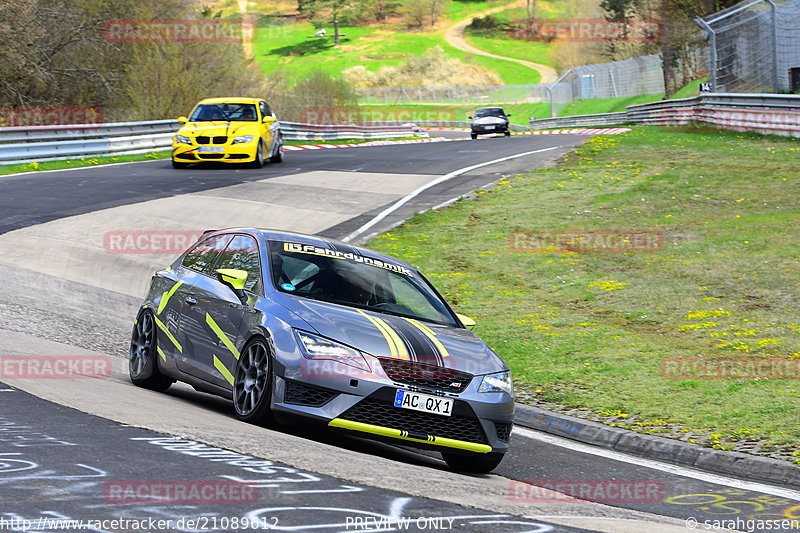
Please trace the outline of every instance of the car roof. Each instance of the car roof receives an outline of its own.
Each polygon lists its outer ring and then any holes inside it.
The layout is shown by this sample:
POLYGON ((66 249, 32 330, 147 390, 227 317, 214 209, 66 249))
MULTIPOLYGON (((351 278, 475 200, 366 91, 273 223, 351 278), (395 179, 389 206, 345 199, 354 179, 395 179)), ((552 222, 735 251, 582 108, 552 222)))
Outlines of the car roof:
POLYGON ((479 108, 475 111, 488 110, 496 110, 503 111, 503 108, 501 107, 482 107, 484 108, 479 108))
MULTIPOLYGON (((406 267, 414 271, 418 271, 414 266, 398 258, 369 249, 340 241, 314 235, 270 229, 240 228, 231 228, 222 230, 213 230, 214 233, 237 233, 260 234, 266 240, 290 241, 300 244, 307 244, 342 252, 345 253, 351 253, 381 260, 406 267)), ((208 231, 203 235, 210 235, 212 231, 208 231)))
POLYGON ((256 104, 263 99, 258 98, 246 97, 216 97, 214 98, 209 98, 201 100, 197 105, 204 104, 227 103, 235 103, 237 104, 246 103, 256 104))

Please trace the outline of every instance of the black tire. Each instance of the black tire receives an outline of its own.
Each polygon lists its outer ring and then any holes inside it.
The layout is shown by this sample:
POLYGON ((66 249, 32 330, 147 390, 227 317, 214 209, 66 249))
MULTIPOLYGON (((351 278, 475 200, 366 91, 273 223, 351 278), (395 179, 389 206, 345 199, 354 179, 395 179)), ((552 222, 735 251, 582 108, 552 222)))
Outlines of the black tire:
POLYGON ((188 165, 188 163, 176 162, 173 158, 172 163, 172 167, 175 169, 185 169, 188 165))
POLYGON ((461 454, 445 451, 440 452, 445 461, 452 470, 465 473, 488 474, 498 466, 504 457, 504 453, 490 452, 485 454, 481 453, 475 453, 461 454))
POLYGON ((130 347, 129 368, 129 375, 133 384, 145 388, 161 392, 169 388, 174 380, 161 374, 158 367, 158 359, 156 325, 152 312, 147 308, 140 312, 134 325, 130 347))
POLYGON ((504 135, 507 137, 511 136, 511 134, 510 130, 506 130, 508 131, 505 131, 504 135))
POLYGON ((259 140, 257 149, 255 159, 251 164, 252 168, 259 169, 263 167, 264 163, 263 146, 263 141, 259 140))
POLYGON ((283 142, 282 137, 279 133, 278 142, 278 147, 276 153, 270 157, 270 163, 281 163, 283 160, 283 142))
POLYGON ((471 139, 475 140, 475 138, 476 140, 478 135, 474 133, 471 134, 471 139))
POLYGON ((254 337, 243 348, 236 366, 234 377, 233 400, 237 418, 248 423, 267 425, 274 423, 274 417, 270 407, 270 403, 272 391, 272 360, 267 343, 262 337, 254 337))

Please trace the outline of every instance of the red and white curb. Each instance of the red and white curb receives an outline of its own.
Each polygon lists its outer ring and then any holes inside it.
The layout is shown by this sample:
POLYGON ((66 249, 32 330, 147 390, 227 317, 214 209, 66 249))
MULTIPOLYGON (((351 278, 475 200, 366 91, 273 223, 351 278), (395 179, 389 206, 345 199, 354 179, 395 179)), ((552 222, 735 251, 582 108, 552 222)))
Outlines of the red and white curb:
POLYGON ((284 146, 284 151, 307 150, 312 150, 338 148, 359 147, 382 146, 398 144, 410 144, 434 142, 443 142, 457 140, 461 139, 449 139, 441 137, 432 137, 432 138, 397 140, 393 141, 389 140, 371 141, 363 143, 329 144, 323 144, 313 145, 315 144, 302 145, 284 146))
MULTIPOLYGON (((407 140, 387 140, 371 141, 363 143, 328 144, 312 144, 284 146, 284 151, 311 150, 341 148, 360 147, 383 146, 401 144, 411 144, 437 142, 446 142, 467 140, 464 138, 452 139, 440 137, 432 137, 430 138, 407 140)), ((547 130, 541 130, 518 132, 512 132, 513 136, 522 135, 608 135, 624 133, 630 131, 630 128, 579 128, 577 129, 547 130)), ((458 128, 423 128, 429 131, 463 131, 468 132, 468 129, 458 128)))
MULTIPOLYGON (((631 128, 579 128, 575 129, 545 130, 539 130, 516 132, 512 132, 512 135, 536 135, 575 134, 580 135, 617 134, 631 131, 631 128)), ((458 131, 469 132, 470 128, 440 127, 425 127, 424 130, 429 131, 458 131)))

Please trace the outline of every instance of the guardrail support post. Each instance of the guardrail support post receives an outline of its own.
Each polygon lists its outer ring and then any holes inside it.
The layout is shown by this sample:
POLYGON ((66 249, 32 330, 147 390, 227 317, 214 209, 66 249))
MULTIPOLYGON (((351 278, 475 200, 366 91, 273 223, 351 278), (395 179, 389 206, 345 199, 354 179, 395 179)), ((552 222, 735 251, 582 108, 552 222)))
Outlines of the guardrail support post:
POLYGON ((772 33, 771 37, 773 52, 773 62, 772 66, 773 82, 773 89, 775 93, 779 92, 778 68, 777 31, 777 25, 776 6, 773 0, 766 0, 770 7, 771 11, 771 15, 772 33))
POLYGON ((702 18, 698 17, 694 19, 708 34, 709 47, 710 51, 709 66, 709 75, 711 86, 711 93, 717 93, 717 61, 716 38, 716 34, 712 28, 702 18))

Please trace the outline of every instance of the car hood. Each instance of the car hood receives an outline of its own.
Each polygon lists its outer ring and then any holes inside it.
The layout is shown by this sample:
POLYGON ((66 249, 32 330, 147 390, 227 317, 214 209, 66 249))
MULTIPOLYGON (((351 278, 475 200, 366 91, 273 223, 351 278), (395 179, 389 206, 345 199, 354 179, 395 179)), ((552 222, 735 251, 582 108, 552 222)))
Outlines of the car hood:
MULTIPOLYGON (((391 346, 387 336, 403 343, 396 357, 404 358, 402 352, 407 352, 409 360, 437 365, 478 375, 502 371, 508 368, 504 361, 479 338, 467 329, 439 325, 428 322, 407 320, 401 317, 278 293, 274 300, 292 311, 321 335, 348 345, 368 354, 380 357, 393 357, 391 346)), ((308 329, 301 325, 297 325, 302 329, 308 329)))
POLYGON ((193 137, 198 136, 236 136, 250 134, 257 134, 259 122, 238 122, 216 121, 208 122, 204 121, 202 122, 189 122, 184 125, 178 130, 177 134, 193 137))
POLYGON ((488 117, 477 118, 473 120, 473 124, 478 125, 505 125, 508 121, 507 119, 499 117, 490 116, 488 117))

